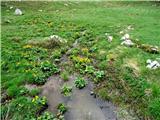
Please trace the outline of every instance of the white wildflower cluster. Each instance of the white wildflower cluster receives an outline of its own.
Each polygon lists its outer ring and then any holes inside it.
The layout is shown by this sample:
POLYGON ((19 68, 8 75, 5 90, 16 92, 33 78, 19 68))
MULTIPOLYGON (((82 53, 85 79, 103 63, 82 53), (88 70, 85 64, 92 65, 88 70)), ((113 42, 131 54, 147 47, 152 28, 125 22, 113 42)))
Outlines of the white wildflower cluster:
POLYGON ((149 59, 146 61, 147 65, 146 67, 150 69, 155 69, 160 68, 160 62, 156 60, 153 60, 153 61, 150 59, 149 59))

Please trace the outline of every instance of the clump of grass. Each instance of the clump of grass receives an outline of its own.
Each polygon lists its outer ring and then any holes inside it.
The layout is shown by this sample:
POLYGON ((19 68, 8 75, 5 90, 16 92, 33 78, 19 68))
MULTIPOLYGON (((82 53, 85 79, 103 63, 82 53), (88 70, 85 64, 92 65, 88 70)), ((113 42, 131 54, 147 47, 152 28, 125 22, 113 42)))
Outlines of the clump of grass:
POLYGON ((44 105, 42 104, 34 104, 30 98, 23 96, 21 96, 11 101, 10 104, 6 104, 6 105, 2 107, 2 111, 1 112, 2 118, 14 119, 19 120, 26 118, 27 119, 35 118, 38 111, 40 111, 44 105))
POLYGON ((67 41, 62 38, 56 35, 54 35, 49 37, 38 39, 33 39, 27 42, 27 44, 31 45, 36 46, 47 48, 49 49, 58 47, 63 46, 66 42, 67 41))
POLYGON ((61 72, 61 76, 60 74, 61 78, 65 81, 68 81, 69 79, 69 73, 66 71, 61 72))
POLYGON ((98 90, 98 94, 102 99, 106 100, 110 100, 111 99, 110 96, 109 96, 106 88, 103 88, 98 90))
POLYGON ((18 87, 15 85, 10 86, 7 90, 7 92, 8 96, 13 97, 20 96, 28 93, 29 91, 24 87, 18 87))
POLYGON ((92 66, 88 66, 86 65, 85 71, 86 73, 93 74, 95 70, 96 69, 92 66))
POLYGON ((51 58, 55 59, 59 59, 61 56, 61 51, 60 50, 56 50, 52 52, 51 58))
POLYGON ((156 120, 160 120, 160 98, 156 98, 154 99, 150 102, 148 107, 149 111, 149 114, 156 120))
POLYGON ((51 113, 47 111, 44 112, 44 113, 37 118, 37 120, 52 120, 56 119, 54 115, 51 113))
POLYGON ((67 110, 67 108, 65 104, 64 103, 60 103, 57 107, 58 111, 62 114, 64 114, 67 110))
POLYGON ((103 79, 105 75, 104 71, 97 70, 99 71, 95 71, 94 74, 95 75, 94 82, 97 83, 101 81, 103 79))
POLYGON ((83 78, 79 77, 75 80, 75 86, 80 89, 84 88, 87 84, 87 83, 83 78))
POLYGON ((40 89, 36 88, 35 88, 33 89, 29 92, 30 97, 31 96, 35 96, 39 94, 40 93, 40 89))
POLYGON ((65 96, 70 96, 72 91, 72 87, 68 86, 64 84, 61 89, 61 93, 65 96))

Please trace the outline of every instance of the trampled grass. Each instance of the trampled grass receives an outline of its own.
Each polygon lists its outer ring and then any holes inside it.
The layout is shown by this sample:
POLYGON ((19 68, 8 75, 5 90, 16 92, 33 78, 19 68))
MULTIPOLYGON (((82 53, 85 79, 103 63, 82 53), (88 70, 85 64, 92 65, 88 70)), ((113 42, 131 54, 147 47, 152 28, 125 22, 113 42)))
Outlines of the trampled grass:
POLYGON ((160 69, 153 70, 146 68, 146 60, 159 58, 160 54, 153 54, 136 47, 127 47, 120 45, 122 36, 119 31, 124 31, 130 24, 134 29, 127 32, 133 40, 139 39, 139 44, 146 44, 160 46, 160 7, 158 2, 105 2, 106 1, 98 2, 37 2, 24 2, 2 2, 1 5, 2 9, 1 18, 1 45, 2 49, 1 54, 1 72, 2 76, 1 80, 2 94, 2 108, 1 115, 2 119, 12 119, 19 120, 24 119, 29 120, 35 118, 44 118, 40 116, 42 111, 46 108, 47 101, 40 97, 34 97, 40 94, 40 90, 35 88, 35 90, 29 90, 23 86, 27 84, 36 84, 38 87, 46 83, 48 77, 59 73, 63 79, 67 81, 69 74, 74 72, 76 70, 79 74, 86 75, 95 81, 98 81, 99 85, 95 90, 101 97, 111 100, 114 104, 127 105, 128 109, 132 109, 139 118, 146 119, 160 120, 160 69), (42 40, 51 35, 57 35, 68 41, 65 45, 46 47, 33 45, 28 44, 28 41, 35 41, 42 40), (64 63, 64 70, 61 70, 57 61, 72 45, 76 39, 79 39, 80 45, 72 50, 68 56, 72 61, 68 63, 64 63), (104 71, 105 75, 102 79, 94 78, 94 73, 97 71, 104 71), (20 8, 24 14, 20 16, 13 15, 15 8, 20 8), (109 34, 114 37, 112 42, 108 42, 105 33, 109 34), (94 69, 86 71, 84 65, 90 66, 94 69), (9 8, 13 5, 13 9, 9 8), (68 64, 72 66, 67 66, 68 64))

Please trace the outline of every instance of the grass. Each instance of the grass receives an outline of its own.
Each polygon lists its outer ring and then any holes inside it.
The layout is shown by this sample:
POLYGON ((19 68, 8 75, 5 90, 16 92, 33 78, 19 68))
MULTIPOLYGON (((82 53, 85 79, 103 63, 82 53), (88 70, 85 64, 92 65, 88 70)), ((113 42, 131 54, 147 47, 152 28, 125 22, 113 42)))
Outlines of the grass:
MULTIPOLYGON (((70 64, 73 73, 75 69, 83 75, 88 72, 87 76, 93 78, 92 74, 94 70, 104 71, 105 75, 98 83, 101 85, 95 89, 103 99, 109 99, 116 104, 125 104, 129 106, 129 109, 133 109, 135 112, 141 119, 148 118, 155 120, 160 120, 160 111, 159 107, 160 103, 160 78, 160 69, 150 70, 146 68, 146 59, 155 59, 159 57, 159 54, 153 54, 136 47, 129 48, 120 45, 122 36, 119 32, 125 29, 130 25, 135 29, 128 32, 133 40, 139 39, 140 44, 146 44, 160 46, 160 29, 159 19, 160 15, 159 10, 159 3, 157 2, 108 2, 103 1, 99 2, 29 2, 25 1, 23 2, 2 2, 1 25, 2 28, 1 33, 1 70, 2 76, 1 80, 2 94, 2 98, 6 99, 2 105, 2 118, 14 119, 37 118, 40 111, 43 105, 36 105, 32 103, 33 97, 39 94, 39 90, 28 91, 23 85, 31 83, 34 84, 41 85, 45 83, 48 77, 54 74, 59 74, 59 66, 55 63, 55 59, 59 59, 72 45, 77 38, 79 41, 80 45, 71 51, 70 56, 71 60, 70 64), (37 45, 38 44, 28 44, 33 40, 37 43, 42 40, 42 41, 52 35, 57 35, 67 40, 67 44, 58 46, 56 45, 50 46, 47 42, 44 48, 45 43, 37 45), (24 15, 20 16, 15 16, 14 11, 16 7, 22 9, 24 15), (110 44, 106 38, 105 33, 108 33, 113 36, 113 40, 110 44), (14 7, 13 9, 9 9, 10 5, 14 7), (104 95, 105 91, 110 91, 104 95), (41 8, 43 12, 39 12, 41 8), (3 96, 7 94, 7 98, 3 96), (19 118, 16 117, 18 113, 19 118), (10 108, 9 112, 6 111, 10 108)), ((66 81, 68 78, 68 73, 66 71, 60 73, 62 78, 66 81)))

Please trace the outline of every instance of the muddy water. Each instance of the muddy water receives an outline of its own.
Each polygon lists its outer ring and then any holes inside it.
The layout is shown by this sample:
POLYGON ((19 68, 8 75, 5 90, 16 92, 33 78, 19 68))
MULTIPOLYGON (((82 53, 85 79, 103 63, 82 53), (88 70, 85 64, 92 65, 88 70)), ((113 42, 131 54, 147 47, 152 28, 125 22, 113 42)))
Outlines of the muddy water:
POLYGON ((93 89, 93 85, 92 83, 88 81, 88 85, 83 89, 80 90, 74 86, 74 81, 76 77, 76 75, 72 75, 71 77, 70 75, 70 79, 68 82, 64 83, 63 82, 59 76, 54 76, 50 77, 47 83, 43 86, 42 91, 42 95, 47 97, 49 105, 49 111, 54 112, 54 113, 58 111, 56 111, 56 107, 59 103, 63 102, 67 105, 68 109, 68 110, 65 114, 65 120, 117 120, 115 112, 116 108, 115 107, 112 103, 104 101, 98 98, 94 98, 94 97, 90 95, 90 91, 93 89), (66 84, 73 87, 73 91, 71 96, 69 97, 65 97, 59 92, 61 91, 60 89, 63 84, 66 84))

